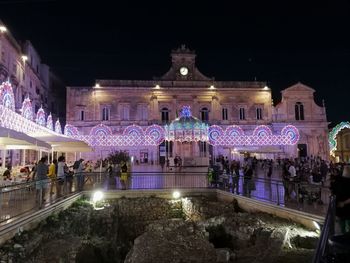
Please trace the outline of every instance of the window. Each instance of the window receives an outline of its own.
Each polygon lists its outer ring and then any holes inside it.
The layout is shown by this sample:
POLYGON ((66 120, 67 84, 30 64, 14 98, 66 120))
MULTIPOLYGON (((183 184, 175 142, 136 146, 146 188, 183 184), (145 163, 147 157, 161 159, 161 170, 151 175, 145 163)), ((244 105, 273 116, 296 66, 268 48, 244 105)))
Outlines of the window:
POLYGON ((198 142, 200 151, 200 157, 206 157, 207 148, 206 144, 207 146, 206 142, 200 141, 198 142))
POLYGON ((298 120, 304 120, 304 111, 303 104, 301 102, 297 102, 295 105, 295 119, 298 120))
POLYGON ((39 73, 39 66, 37 64, 36 69, 37 73, 39 73))
POLYGON ((245 109, 243 108, 239 108, 239 119, 241 120, 245 120, 245 109))
POLYGON ((262 120, 262 108, 256 108, 256 119, 258 120, 262 120))
POLYGON ((228 120, 228 109, 227 108, 223 108, 222 111, 222 120, 228 120))
POLYGON ((138 118, 139 116, 140 120, 147 120, 148 118, 148 110, 147 105, 141 105, 143 104, 139 105, 138 110, 139 108, 138 118))
POLYGON ((208 108, 205 107, 200 110, 200 115, 201 121, 206 122, 210 121, 209 120, 209 112, 208 108))
POLYGON ((122 120, 129 120, 129 106, 125 105, 122 107, 122 120))
POLYGON ((84 121, 85 119, 85 114, 84 110, 82 110, 81 109, 80 114, 79 118, 80 116, 79 120, 81 121, 84 121))
POLYGON ((17 65, 15 62, 13 65, 13 73, 16 74, 17 74, 17 65))
POLYGON ((32 81, 30 79, 30 88, 32 88, 32 81))
POLYGON ((107 107, 103 107, 102 112, 102 120, 104 121, 108 121, 109 119, 109 108, 107 107))
POLYGON ((164 123, 168 123, 169 121, 169 112, 168 108, 164 107, 163 109, 162 107, 161 114, 161 121, 164 123))

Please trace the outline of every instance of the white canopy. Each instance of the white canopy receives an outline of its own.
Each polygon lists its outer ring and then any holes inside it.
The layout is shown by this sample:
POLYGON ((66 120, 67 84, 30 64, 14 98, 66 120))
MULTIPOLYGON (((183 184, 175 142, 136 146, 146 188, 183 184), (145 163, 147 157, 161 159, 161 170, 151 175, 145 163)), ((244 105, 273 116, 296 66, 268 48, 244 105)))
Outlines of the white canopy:
POLYGON ((67 136, 63 135, 59 135, 59 136, 55 135, 51 134, 53 135, 47 136, 48 135, 39 136, 40 139, 46 142, 52 146, 53 151, 64 152, 90 152, 93 150, 92 149, 88 144, 83 141, 77 140, 67 136))
POLYGON ((11 129, 3 128, 5 127, 0 127, 0 147, 6 149, 30 149, 37 150, 41 149, 46 150, 50 150, 51 148, 50 144, 47 143, 41 140, 36 139, 25 134, 11 129))

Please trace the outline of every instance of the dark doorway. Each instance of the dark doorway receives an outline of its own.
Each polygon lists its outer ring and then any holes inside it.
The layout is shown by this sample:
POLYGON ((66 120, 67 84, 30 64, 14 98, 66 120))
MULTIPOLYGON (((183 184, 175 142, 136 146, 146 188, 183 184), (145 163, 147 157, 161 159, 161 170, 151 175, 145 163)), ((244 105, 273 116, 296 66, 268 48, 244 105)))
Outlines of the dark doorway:
POLYGON ((298 153, 299 157, 307 157, 307 145, 305 144, 298 144, 298 153))

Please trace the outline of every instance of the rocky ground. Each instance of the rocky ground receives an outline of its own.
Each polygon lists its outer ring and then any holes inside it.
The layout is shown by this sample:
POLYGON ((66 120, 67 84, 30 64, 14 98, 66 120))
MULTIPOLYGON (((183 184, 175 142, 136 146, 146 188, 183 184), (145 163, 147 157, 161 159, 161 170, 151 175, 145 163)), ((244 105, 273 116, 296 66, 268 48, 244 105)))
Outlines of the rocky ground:
POLYGON ((236 203, 222 203, 204 198, 187 198, 175 201, 153 197, 142 198, 110 200, 102 210, 96 210, 86 201, 79 201, 70 208, 57 215, 53 215, 35 229, 20 233, 14 238, 3 245, 0 249, 0 263, 7 262, 115 262, 140 263, 191 262, 195 263, 230 262, 310 262, 318 239, 317 235, 291 222, 276 218, 266 214, 251 214, 242 212, 236 203))

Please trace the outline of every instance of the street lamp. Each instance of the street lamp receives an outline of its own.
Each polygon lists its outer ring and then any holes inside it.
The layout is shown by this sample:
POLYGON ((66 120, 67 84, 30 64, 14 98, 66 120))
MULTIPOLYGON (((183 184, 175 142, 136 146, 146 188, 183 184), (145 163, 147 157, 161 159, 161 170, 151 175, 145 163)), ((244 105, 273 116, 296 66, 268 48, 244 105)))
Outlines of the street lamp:
POLYGON ((5 26, 1 25, 0 28, 0 32, 3 33, 7 31, 7 28, 5 26))
POLYGON ((29 58, 25 55, 22 55, 21 57, 23 62, 25 63, 28 59, 29 58))
POLYGON ((214 84, 213 86, 212 84, 209 88, 210 90, 214 90, 215 88, 214 84))

